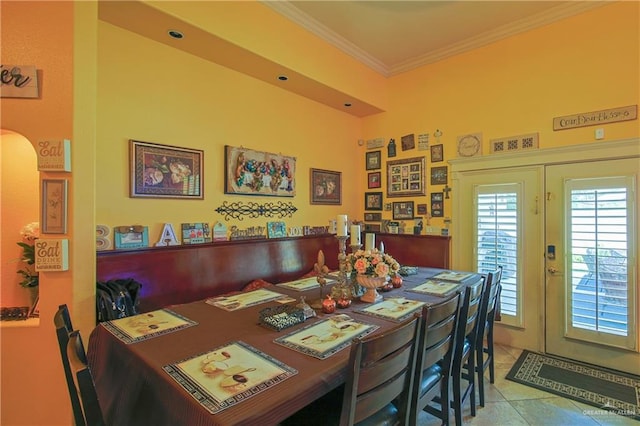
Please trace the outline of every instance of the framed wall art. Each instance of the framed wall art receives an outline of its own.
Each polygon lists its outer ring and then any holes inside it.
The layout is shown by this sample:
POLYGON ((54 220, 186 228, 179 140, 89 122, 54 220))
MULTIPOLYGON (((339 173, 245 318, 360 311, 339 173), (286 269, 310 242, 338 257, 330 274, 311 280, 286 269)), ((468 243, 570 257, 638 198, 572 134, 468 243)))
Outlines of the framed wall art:
POLYGON ((382 213, 377 213, 365 212, 364 215, 364 220, 368 222, 380 222, 382 219, 382 213))
POLYGON ((68 184, 66 179, 42 179, 42 185, 41 219, 42 226, 40 231, 44 234, 65 234, 67 231, 67 188, 68 184))
POLYGON ((393 202, 393 220, 403 220, 414 219, 414 201, 404 201, 402 202, 393 202))
POLYGON ((196 199, 203 199, 203 151, 199 150, 145 142, 130 140, 130 197, 165 198, 196 199))
POLYGON ((444 217, 443 210, 443 192, 438 192, 436 193, 431 193, 431 217, 444 217))
POLYGON ((382 192, 365 192, 365 210, 382 210, 382 204, 383 206, 382 200, 383 196, 382 192))
POLYGON ((417 204, 417 214, 420 215, 426 215, 427 213, 427 205, 425 204, 417 204))
POLYGON ((381 186, 381 172, 372 172, 368 173, 368 189, 380 188, 381 186))
POLYGON ((376 170, 381 168, 381 151, 377 150, 379 151, 366 152, 365 154, 365 158, 366 170, 376 170))
POLYGON ((431 167, 431 185, 447 185, 448 170, 448 166, 443 166, 439 167, 431 167))
POLYGON ((387 197, 403 197, 410 196, 425 195, 426 191, 425 172, 425 157, 415 157, 406 159, 387 161, 387 197))
POLYGON ((139 225, 132 225, 130 226, 119 226, 114 228, 114 243, 116 249, 126 249, 143 248, 149 246, 148 237, 148 227, 139 225))
POLYGON ((318 169, 310 168, 310 204, 316 204, 341 205, 341 172, 318 169))
POLYGON ((295 182, 296 164, 296 158, 294 157, 254 150, 242 147, 225 146, 225 194, 233 194, 294 197, 296 192, 295 182))
POLYGON ((443 144, 438 144, 436 145, 432 145, 430 148, 431 162, 433 163, 438 162, 442 162, 443 160, 443 144))

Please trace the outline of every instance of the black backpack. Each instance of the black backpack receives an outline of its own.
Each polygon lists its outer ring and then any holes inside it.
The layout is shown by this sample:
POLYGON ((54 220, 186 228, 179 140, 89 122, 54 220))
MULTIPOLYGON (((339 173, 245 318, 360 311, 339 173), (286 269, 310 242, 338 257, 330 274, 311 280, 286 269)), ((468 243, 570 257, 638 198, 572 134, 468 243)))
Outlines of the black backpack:
POLYGON ((139 293, 142 285, 133 279, 115 279, 107 281, 97 281, 96 298, 97 321, 100 322, 118 319, 138 314, 139 298, 139 293))

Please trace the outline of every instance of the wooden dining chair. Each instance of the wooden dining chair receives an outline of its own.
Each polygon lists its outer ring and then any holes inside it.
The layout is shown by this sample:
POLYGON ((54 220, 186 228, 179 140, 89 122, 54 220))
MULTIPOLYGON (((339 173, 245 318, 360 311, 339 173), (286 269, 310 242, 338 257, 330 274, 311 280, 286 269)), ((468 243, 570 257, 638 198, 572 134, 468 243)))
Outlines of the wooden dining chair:
POLYGON ((501 292, 501 282, 503 267, 499 265, 496 270, 487 274, 485 289, 481 301, 478 325, 476 349, 476 365, 478 385, 479 405, 484 407, 485 398, 484 385, 484 374, 487 368, 489 369, 490 383, 495 383, 494 351, 493 332, 497 312, 499 309, 499 300, 501 292))
POLYGON ((475 353, 477 334, 477 329, 476 325, 479 317, 480 302, 486 278, 465 287, 464 294, 458 320, 455 340, 451 375, 452 379, 452 389, 453 399, 450 404, 454 410, 456 426, 462 425, 462 415, 464 402, 469 399, 470 403, 471 415, 475 416, 476 412, 475 399, 475 353))
POLYGON ((360 425, 408 425, 410 401, 415 369, 415 357, 420 325, 419 318, 421 314, 417 313, 410 319, 385 332, 368 336, 361 339, 354 339, 351 345, 345 384, 304 408, 281 423, 282 425, 301 426, 320 425, 324 426, 337 425, 343 426, 360 425))
POLYGON ((422 313, 420 333, 416 350, 416 373, 411 398, 410 421, 411 426, 417 424, 419 413, 424 411, 441 419, 443 424, 449 425, 449 381, 451 370, 456 328, 460 305, 461 296, 457 293, 451 297, 439 303, 424 307, 422 313))
POLYGON ((90 426, 104 426, 105 424, 92 375, 87 363, 86 353, 82 339, 78 330, 74 330, 69 335, 69 339, 67 347, 67 355, 69 363, 74 379, 74 384, 76 392, 80 397, 82 408, 82 418, 80 422, 76 419, 76 426, 80 424, 90 426))
POLYGON ((61 357, 63 367, 71 402, 72 410, 76 425, 84 425, 84 420, 82 408, 76 388, 72 372, 67 354, 67 348, 69 340, 69 335, 73 330, 72 322, 67 304, 61 304, 54 316, 54 321, 61 357))

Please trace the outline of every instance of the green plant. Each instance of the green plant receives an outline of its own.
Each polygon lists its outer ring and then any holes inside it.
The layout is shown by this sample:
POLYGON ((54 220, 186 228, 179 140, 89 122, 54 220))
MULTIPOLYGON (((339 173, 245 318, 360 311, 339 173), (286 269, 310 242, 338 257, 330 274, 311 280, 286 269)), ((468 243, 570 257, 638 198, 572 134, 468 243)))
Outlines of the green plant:
POLYGON ((21 235, 24 241, 16 243, 22 248, 22 255, 19 261, 23 263, 24 267, 16 272, 23 278, 19 285, 26 287, 34 287, 39 285, 39 275, 37 271, 35 271, 35 241, 39 236, 39 226, 38 222, 33 222, 22 228, 21 235))

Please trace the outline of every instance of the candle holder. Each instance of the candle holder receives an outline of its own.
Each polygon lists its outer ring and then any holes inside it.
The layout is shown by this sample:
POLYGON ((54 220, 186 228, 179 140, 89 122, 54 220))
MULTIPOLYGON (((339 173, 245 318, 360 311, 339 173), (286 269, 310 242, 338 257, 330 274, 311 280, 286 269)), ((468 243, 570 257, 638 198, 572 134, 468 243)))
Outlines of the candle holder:
POLYGON ((352 244, 350 245, 352 253, 354 253, 362 247, 362 244, 352 244))

